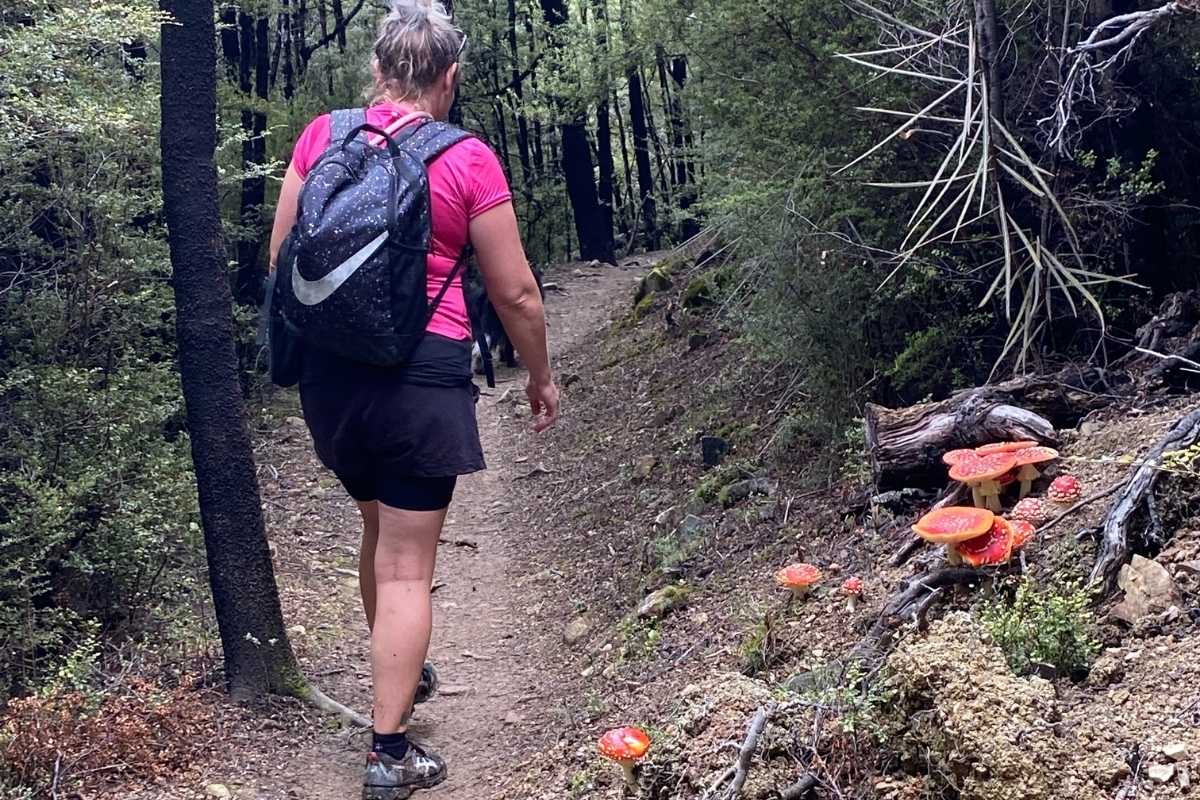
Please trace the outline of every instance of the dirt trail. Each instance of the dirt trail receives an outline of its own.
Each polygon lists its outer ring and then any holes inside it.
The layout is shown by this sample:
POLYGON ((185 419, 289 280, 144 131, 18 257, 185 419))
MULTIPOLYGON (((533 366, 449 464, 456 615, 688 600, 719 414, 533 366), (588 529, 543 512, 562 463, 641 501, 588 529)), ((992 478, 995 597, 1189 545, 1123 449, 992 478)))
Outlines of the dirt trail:
MULTIPOLYGON (((438 667, 442 685, 439 697, 417 708, 411 727, 413 734, 447 758, 451 776, 444 786, 420 796, 477 800, 492 793, 497 775, 524 759, 555 727, 543 724, 555 718, 554 676, 544 668, 526 631, 527 609, 541 602, 533 582, 523 585, 522 570, 509 549, 516 537, 539 536, 539 531, 520 530, 509 520, 527 504, 521 480, 538 466, 521 455, 530 436, 522 372, 499 368, 497 388, 481 397, 477 413, 489 470, 461 479, 443 536, 435 582, 435 627, 430 656, 438 667), (521 404, 501 402, 509 389, 522 398, 521 404)), ((301 422, 293 417, 276 438, 261 447, 264 494, 286 618, 293 629, 293 641, 308 674, 327 693, 356 708, 369 711, 368 638, 359 603, 355 570, 359 525, 354 505, 315 460, 301 422)), ((227 773, 210 777, 229 786, 237 798, 329 800, 358 797, 365 740, 332 729, 314 739, 310 732, 323 724, 316 714, 284 715, 263 724, 273 745, 264 745, 262 733, 234 735, 240 756, 227 773)), ((616 268, 563 267, 547 278, 559 287, 546 291, 552 355, 591 345, 591 337, 628 304, 636 277, 650 260, 644 255, 616 268)))

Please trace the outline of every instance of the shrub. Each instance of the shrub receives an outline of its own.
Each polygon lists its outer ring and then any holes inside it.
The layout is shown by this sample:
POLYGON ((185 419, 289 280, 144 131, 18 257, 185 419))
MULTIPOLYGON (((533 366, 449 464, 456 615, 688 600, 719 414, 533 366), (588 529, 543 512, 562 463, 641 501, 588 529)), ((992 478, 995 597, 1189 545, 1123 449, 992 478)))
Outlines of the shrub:
POLYGON ((995 643, 1004 653, 1011 669, 1018 673, 1026 673, 1036 664, 1050 664, 1063 674, 1078 676, 1086 670, 1099 651, 1096 623, 1089 595, 1075 583, 1056 589, 1039 589, 1026 578, 1018 586, 1011 602, 998 601, 984 605, 978 614, 995 643))
POLYGON ((0 719, 0 797, 19 797, 22 789, 37 797, 56 780, 59 796, 76 796, 71 789, 86 797, 86 785, 117 776, 127 778, 157 778, 186 767, 192 759, 202 755, 214 739, 211 709, 189 681, 169 690, 135 678, 125 693, 109 696, 98 702, 82 692, 68 691, 11 700, 0 719))

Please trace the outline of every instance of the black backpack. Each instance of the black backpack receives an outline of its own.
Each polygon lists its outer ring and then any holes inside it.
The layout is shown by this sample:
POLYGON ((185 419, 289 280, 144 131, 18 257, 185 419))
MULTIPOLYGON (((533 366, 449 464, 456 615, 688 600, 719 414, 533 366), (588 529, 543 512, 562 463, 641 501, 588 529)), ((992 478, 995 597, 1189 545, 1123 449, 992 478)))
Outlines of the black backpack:
POLYGON ((332 112, 330 144, 307 175, 299 197, 296 223, 282 245, 268 300, 271 377, 276 384, 289 387, 298 381, 303 347, 312 346, 357 361, 383 366, 403 365, 422 338, 433 313, 467 261, 466 247, 432 302, 427 295, 426 257, 431 239, 428 163, 470 134, 453 126, 426 120, 407 125, 393 135, 367 123, 364 108, 332 112), (381 148, 367 142, 367 132, 382 136, 381 148))

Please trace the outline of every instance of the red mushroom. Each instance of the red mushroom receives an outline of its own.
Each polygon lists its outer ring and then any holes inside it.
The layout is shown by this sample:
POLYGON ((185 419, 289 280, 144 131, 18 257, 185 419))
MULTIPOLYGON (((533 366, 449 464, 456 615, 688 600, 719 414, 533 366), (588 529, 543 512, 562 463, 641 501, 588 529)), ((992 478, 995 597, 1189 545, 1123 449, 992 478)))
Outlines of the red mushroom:
POLYGON ((1004 564, 1010 559, 1013 548, 1014 532, 1010 523, 1001 517, 996 517, 990 531, 983 535, 953 545, 962 561, 974 567, 1004 564))
POLYGON ((847 595, 848 601, 848 611, 853 613, 862 594, 863 588, 863 583, 860 577, 855 576, 846 579, 842 586, 843 593, 847 595))
POLYGON ((952 466, 960 462, 977 456, 976 452, 972 449, 967 448, 963 449, 957 449, 949 451, 943 454, 942 459, 943 463, 948 466, 952 466))
POLYGON ((951 467, 949 474, 951 479, 963 482, 971 487, 974 506, 986 507, 994 512, 1000 510, 999 496, 1000 484, 998 479, 1015 467, 1015 457, 1010 453, 997 453, 963 461, 951 467))
POLYGON ((793 598, 801 598, 808 594, 812 587, 821 581, 823 577, 821 570, 813 565, 805 563, 798 563, 790 565, 779 570, 775 574, 775 579, 778 585, 791 591, 793 598))
POLYGON ((1034 465, 1052 460, 1059 456, 1058 451, 1048 447, 1031 447, 1022 449, 1013 453, 1018 469, 1016 477, 1021 483, 1018 497, 1024 498, 1029 492, 1033 481, 1040 477, 1041 473, 1034 465))
POLYGON ((1056 504, 1065 505, 1072 504, 1079 500, 1082 490, 1081 485, 1077 478, 1071 475, 1063 475, 1054 479, 1047 492, 1047 499, 1056 504))
POLYGON ((994 525, 995 516, 990 510, 972 507, 948 506, 931 511, 923 516, 913 527, 913 531, 924 540, 937 544, 947 545, 947 558, 952 563, 958 563, 959 559, 954 547, 955 543, 978 537, 987 533, 994 525))
POLYGON ((1044 502, 1039 499, 1031 497, 1025 497, 1017 502, 1010 513, 1010 518, 1015 521, 1020 520, 1029 522, 1036 526, 1040 525, 1047 519, 1048 515, 1044 502))
POLYGON ((1033 539, 1036 529, 1034 524, 1026 520, 1022 520, 1012 519, 1009 523, 1013 531, 1013 536, 1012 547, 1014 551, 1021 549, 1033 539))
POLYGON ((988 445, 979 445, 976 449, 976 456, 991 456, 999 452, 1015 452, 1019 450, 1024 450, 1028 447, 1038 447, 1037 441, 996 441, 996 443, 988 445))
POLYGON ((636 791, 638 784, 634 771, 635 764, 644 757, 650 746, 649 736, 641 729, 634 727, 622 727, 607 731, 599 740, 598 747, 601 755, 621 765, 627 784, 636 791))

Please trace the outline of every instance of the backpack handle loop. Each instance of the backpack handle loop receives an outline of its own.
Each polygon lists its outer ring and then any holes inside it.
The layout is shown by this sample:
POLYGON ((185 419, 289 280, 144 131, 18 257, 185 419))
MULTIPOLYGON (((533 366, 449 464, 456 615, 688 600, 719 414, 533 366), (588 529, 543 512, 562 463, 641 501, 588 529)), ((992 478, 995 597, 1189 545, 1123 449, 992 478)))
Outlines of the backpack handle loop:
POLYGON ((392 158, 399 158, 401 155, 401 151, 398 145, 389 132, 370 123, 363 123, 351 129, 344 139, 341 145, 343 148, 347 146, 362 132, 367 131, 377 135, 387 147, 388 151, 392 158))

